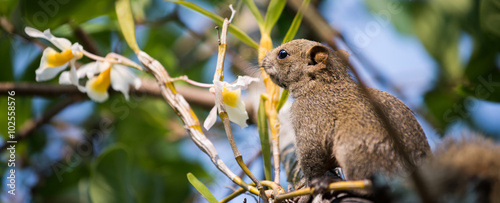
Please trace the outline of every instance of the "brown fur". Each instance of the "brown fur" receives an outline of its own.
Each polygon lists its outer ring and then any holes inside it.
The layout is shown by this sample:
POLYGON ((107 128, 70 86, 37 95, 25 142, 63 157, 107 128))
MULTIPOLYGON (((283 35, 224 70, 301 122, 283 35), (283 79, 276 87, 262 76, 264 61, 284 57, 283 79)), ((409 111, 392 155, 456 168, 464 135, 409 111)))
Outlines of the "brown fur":
POLYGON ((459 140, 455 140, 450 138, 445 139, 436 152, 434 159, 430 159, 421 166, 422 173, 430 192, 441 202, 453 202, 457 201, 468 202, 500 202, 500 146, 491 141, 480 136, 473 136, 470 138, 463 138, 459 140))
MULTIPOLYGON (((284 88, 289 89, 292 96, 296 99, 291 108, 291 118, 296 137, 297 156, 302 170, 309 183, 314 178, 323 176, 326 171, 337 166, 342 167, 347 179, 353 180, 368 178, 375 173, 379 172, 393 174, 403 168, 401 158, 396 153, 389 140, 387 131, 358 85, 350 76, 345 65, 337 55, 346 53, 336 52, 319 43, 306 40, 295 40, 284 44, 270 51, 263 60, 261 64, 274 82, 284 88), (290 55, 284 59, 278 59, 277 54, 284 49, 290 55)), ((374 89, 370 89, 371 93, 386 111, 393 126, 403 135, 402 140, 406 150, 410 154, 410 158, 416 163, 426 156, 431 154, 427 140, 423 131, 410 109, 402 102, 390 94, 374 89)))

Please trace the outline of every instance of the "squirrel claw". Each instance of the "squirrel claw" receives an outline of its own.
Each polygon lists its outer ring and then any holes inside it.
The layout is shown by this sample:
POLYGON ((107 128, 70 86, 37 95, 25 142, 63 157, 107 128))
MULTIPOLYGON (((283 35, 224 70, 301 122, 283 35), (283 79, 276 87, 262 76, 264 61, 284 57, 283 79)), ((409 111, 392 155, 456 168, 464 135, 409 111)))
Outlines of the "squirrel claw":
POLYGON ((334 182, 334 180, 330 178, 326 177, 322 177, 320 178, 316 178, 311 181, 311 187, 314 188, 313 195, 313 196, 317 196, 318 194, 322 194, 328 191, 328 187, 331 182, 334 182))

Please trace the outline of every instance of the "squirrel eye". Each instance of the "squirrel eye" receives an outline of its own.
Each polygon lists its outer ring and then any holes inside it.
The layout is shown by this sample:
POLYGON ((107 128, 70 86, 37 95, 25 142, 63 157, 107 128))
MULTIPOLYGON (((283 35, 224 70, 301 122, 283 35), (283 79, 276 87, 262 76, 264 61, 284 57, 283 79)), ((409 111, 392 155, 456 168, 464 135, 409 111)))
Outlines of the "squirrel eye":
POLYGON ((288 52, 285 50, 283 49, 279 51, 278 54, 278 59, 284 59, 289 56, 288 52))

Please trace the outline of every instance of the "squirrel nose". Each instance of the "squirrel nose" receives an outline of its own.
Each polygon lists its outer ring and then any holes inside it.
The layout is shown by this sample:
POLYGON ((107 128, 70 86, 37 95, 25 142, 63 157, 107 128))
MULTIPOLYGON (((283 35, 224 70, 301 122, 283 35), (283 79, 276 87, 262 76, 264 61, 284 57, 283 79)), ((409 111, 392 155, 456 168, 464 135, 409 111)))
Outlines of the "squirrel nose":
POLYGON ((259 67, 261 67, 265 69, 268 69, 266 68, 271 67, 271 64, 270 66, 269 62, 267 58, 264 58, 261 62, 259 67))

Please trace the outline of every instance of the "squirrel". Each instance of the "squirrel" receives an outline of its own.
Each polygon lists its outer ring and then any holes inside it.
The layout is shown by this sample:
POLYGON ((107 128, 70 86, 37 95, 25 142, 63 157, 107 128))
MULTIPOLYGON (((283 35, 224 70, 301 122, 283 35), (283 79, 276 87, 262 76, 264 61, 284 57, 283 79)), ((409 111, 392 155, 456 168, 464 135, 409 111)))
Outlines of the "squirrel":
MULTIPOLYGON (((298 39, 283 44, 267 53, 260 65, 270 77, 272 81, 281 87, 289 90, 291 95, 296 100, 292 103, 291 112, 291 121, 296 135, 296 148, 299 165, 306 179, 306 185, 310 186, 313 179, 322 178, 326 172, 337 167, 341 167, 347 180, 355 180, 366 179, 377 173, 390 174, 400 174, 399 171, 406 171, 410 170, 403 164, 403 159, 397 153, 380 118, 376 114, 373 107, 357 83, 350 75, 346 66, 341 57, 344 52, 335 52, 320 43, 303 39, 298 39)), ((391 123, 399 133, 405 150, 413 163, 420 163, 424 157, 432 155, 426 136, 410 108, 397 98, 388 93, 369 88, 370 93, 381 106, 388 116, 391 123)))

